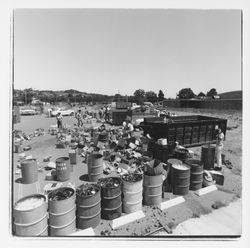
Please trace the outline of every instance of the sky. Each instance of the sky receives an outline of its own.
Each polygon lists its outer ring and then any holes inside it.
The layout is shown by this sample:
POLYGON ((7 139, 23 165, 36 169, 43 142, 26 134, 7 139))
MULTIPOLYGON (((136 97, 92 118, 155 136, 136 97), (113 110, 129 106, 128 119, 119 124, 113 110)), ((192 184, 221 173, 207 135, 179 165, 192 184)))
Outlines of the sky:
POLYGON ((132 95, 136 89, 152 90, 157 93, 161 89, 166 97, 174 97, 183 88, 190 88, 197 94, 201 91, 205 93, 212 88, 216 88, 218 93, 237 90, 241 90, 241 10, 197 10, 165 9, 66 9, 15 9, 14 17, 14 89, 31 88, 41 90, 59 90, 74 89, 89 93, 132 95))

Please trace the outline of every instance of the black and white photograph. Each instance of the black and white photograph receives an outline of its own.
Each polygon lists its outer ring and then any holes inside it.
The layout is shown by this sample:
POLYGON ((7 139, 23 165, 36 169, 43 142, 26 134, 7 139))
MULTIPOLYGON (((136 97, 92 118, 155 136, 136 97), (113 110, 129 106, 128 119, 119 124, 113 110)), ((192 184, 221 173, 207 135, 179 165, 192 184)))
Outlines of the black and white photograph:
POLYGON ((12 73, 11 112, 12 118, 10 172, 11 197, 10 202, 10 223, 11 235, 18 239, 28 237, 37 239, 70 238, 92 239, 125 238, 129 240, 166 240, 191 238, 196 239, 236 239, 242 236, 242 184, 243 68, 242 64, 243 52, 243 24, 244 14, 241 9, 174 9, 166 8, 152 9, 133 8, 129 9, 83 8, 15 8, 12 12, 11 23, 12 73))

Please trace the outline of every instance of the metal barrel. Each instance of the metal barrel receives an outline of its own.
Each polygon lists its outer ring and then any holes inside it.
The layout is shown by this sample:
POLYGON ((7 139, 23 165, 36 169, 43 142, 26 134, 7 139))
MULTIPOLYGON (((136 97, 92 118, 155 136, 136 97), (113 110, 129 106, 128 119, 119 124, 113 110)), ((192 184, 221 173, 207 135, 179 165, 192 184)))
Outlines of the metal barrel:
POLYGON ((56 159, 56 177, 57 181, 62 181, 60 182, 66 181, 70 179, 70 171, 71 171, 69 163, 69 157, 61 157, 56 159))
POLYGON ((184 195, 188 194, 189 190, 190 182, 190 167, 187 165, 183 164, 179 165, 178 164, 174 164, 172 165, 171 178, 171 182, 173 189, 173 194, 178 195, 184 195))
POLYGON ((144 205, 158 205, 161 203, 162 199, 162 183, 163 185, 162 175, 149 176, 149 175, 144 174, 143 185, 143 199, 144 205))
POLYGON ((71 149, 69 152, 69 154, 70 164, 73 165, 77 164, 77 157, 76 150, 75 149, 71 149))
POLYGON ((27 159, 21 162, 22 184, 29 184, 34 183, 38 181, 38 173, 37 168, 38 170, 37 163, 36 159, 27 159))
POLYGON ((27 196, 22 198, 15 203, 13 209, 14 234, 18 236, 47 236, 48 232, 48 219, 46 199, 45 195, 38 194, 27 196))
POLYGON ((81 229, 85 229, 90 227, 95 228, 100 223, 101 215, 101 203, 100 190, 100 186, 98 191, 93 195, 86 196, 82 196, 78 194, 76 196, 77 211, 76 212, 77 217, 76 218, 76 224, 77 228, 81 229))
POLYGON ((189 190, 197 190, 202 188, 203 176, 203 163, 199 160, 191 159, 189 159, 184 162, 191 167, 190 184, 189 190))
POLYGON ((105 219, 112 220, 121 216, 122 209, 121 194, 121 179, 117 177, 111 177, 114 178, 119 182, 118 186, 114 187, 109 187, 101 186, 101 215, 103 219, 105 219))
POLYGON ((131 213, 136 211, 141 210, 142 206, 142 202, 143 182, 143 178, 140 179, 142 180, 135 182, 129 182, 123 179, 122 181, 123 203, 123 212, 127 213, 131 213))
POLYGON ((50 192, 48 196, 48 200, 49 222, 49 235, 52 236, 64 236, 75 232, 76 230, 76 226, 75 222, 76 218, 75 194, 75 190, 71 188, 67 187, 64 187, 57 189, 50 192), (58 200, 57 196, 60 197, 65 191, 69 192, 66 194, 71 194, 68 198, 64 199, 65 198, 59 199, 58 200), (55 198, 52 196, 56 196, 55 198))
POLYGON ((93 153, 89 155, 87 160, 88 168, 88 175, 89 181, 93 182, 97 182, 98 180, 99 179, 103 177, 103 156, 101 154, 97 154, 93 153))
POLYGON ((206 145, 202 146, 201 156, 201 160, 204 164, 204 168, 205 170, 209 170, 214 168, 215 154, 215 146, 213 145, 206 145))

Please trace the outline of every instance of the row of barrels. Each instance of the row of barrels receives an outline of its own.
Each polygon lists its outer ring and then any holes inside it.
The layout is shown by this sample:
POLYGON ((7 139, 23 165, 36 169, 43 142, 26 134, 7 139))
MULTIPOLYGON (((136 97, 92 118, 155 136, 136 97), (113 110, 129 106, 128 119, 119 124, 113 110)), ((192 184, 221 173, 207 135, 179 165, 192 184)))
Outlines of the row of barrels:
POLYGON ((50 192, 48 195, 48 205, 44 195, 32 195, 21 199, 15 203, 13 210, 14 233, 18 236, 64 236, 73 233, 78 229, 85 229, 89 227, 95 228, 99 224, 101 219, 112 220, 121 216, 122 212, 131 213, 142 209, 142 191, 148 192, 143 195, 145 205, 152 205, 160 203, 161 197, 162 179, 158 177, 161 182, 158 187, 147 185, 149 182, 146 175, 143 179, 141 174, 139 180, 134 182, 130 182, 117 177, 104 178, 97 184, 89 183, 90 186, 95 185, 95 192, 91 195, 82 195, 77 191, 81 186, 76 190, 66 187, 60 188, 50 192), (40 203, 36 204, 40 199, 40 203))

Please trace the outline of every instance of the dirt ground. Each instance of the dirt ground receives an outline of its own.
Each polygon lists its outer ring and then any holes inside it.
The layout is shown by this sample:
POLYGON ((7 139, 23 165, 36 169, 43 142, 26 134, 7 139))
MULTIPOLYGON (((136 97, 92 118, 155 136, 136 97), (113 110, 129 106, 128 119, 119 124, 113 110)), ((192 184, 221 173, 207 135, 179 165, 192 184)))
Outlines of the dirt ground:
MULTIPOLYGON (((227 160, 231 161, 234 168, 230 169, 223 165, 223 173, 225 177, 225 181, 223 186, 217 186, 218 190, 200 197, 191 192, 183 198, 187 201, 176 206, 163 211, 155 207, 142 206, 146 217, 123 226, 114 230, 111 227, 111 221, 101 220, 100 225, 94 229, 96 236, 126 236, 130 237, 137 236, 145 236, 154 231, 162 225, 166 225, 170 230, 176 227, 179 223, 191 218, 198 218, 202 215, 210 213, 213 211, 212 205, 216 202, 220 201, 225 205, 237 199, 241 198, 242 186, 242 111, 229 111, 185 109, 169 109, 170 112, 174 112, 178 115, 183 115, 198 114, 216 117, 224 118, 228 120, 227 125, 228 129, 226 135, 226 139, 223 152, 227 160)), ((44 157, 51 155, 52 157, 51 161, 55 161, 56 158, 68 155, 68 148, 64 149, 55 149, 56 137, 47 133, 50 126, 56 124, 56 118, 48 118, 43 115, 38 116, 21 116, 21 123, 14 124, 14 129, 23 131, 28 134, 32 133, 37 128, 42 128, 46 130, 46 135, 32 138, 30 141, 26 141, 23 143, 29 145, 33 148, 29 151, 25 152, 26 155, 31 155, 36 158, 40 166, 44 167, 48 163, 42 162, 44 157)), ((13 202, 24 196, 34 193, 43 191, 43 187, 48 184, 56 181, 45 181, 45 176, 49 171, 42 170, 39 174, 39 180, 40 184, 32 185, 34 186, 20 184, 20 174, 15 174, 17 167, 18 154, 13 153, 13 168, 12 172, 13 180, 13 202)), ((70 182, 77 187, 83 183, 81 176, 87 173, 87 167, 82 158, 78 156, 78 161, 74 168, 70 182)), ((63 122, 72 127, 76 122, 75 117, 64 117, 63 122)), ((199 157, 201 152, 201 147, 190 148, 199 157)), ((174 197, 170 193, 163 201, 174 197)), ((68 185, 68 181, 62 185, 68 185)), ((166 231, 166 238, 169 235, 166 231)))

